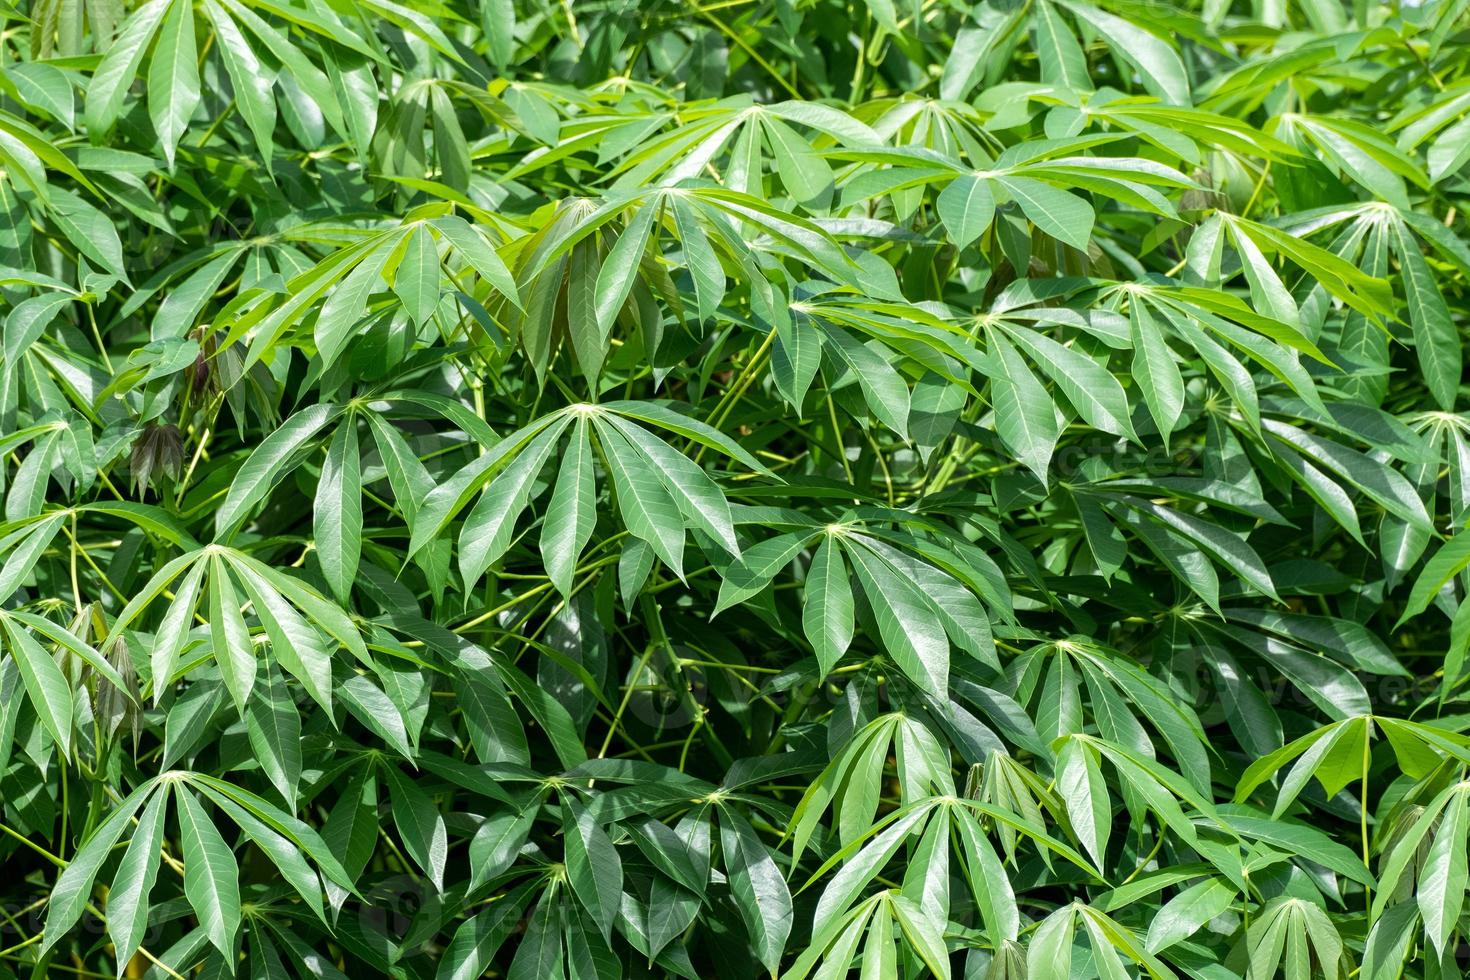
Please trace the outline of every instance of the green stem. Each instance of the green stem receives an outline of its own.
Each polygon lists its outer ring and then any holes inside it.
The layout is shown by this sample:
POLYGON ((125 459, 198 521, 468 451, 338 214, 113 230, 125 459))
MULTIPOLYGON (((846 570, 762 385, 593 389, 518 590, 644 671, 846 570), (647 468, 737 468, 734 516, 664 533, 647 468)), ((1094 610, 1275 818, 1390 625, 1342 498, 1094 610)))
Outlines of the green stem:
POLYGON ((61 857, 32 842, 29 838, 16 831, 4 823, 0 823, 0 832, 12 838, 31 849, 55 865, 64 868, 69 863, 61 857))

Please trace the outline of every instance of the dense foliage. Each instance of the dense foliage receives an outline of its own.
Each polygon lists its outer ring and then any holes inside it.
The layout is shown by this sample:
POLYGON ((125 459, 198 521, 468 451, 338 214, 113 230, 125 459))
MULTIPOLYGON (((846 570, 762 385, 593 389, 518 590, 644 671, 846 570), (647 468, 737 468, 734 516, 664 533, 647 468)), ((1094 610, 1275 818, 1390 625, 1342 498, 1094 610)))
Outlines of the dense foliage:
POLYGON ((344 978, 887 977, 1460 977, 1470 840, 1470 415, 1461 415, 1462 340, 1470 310, 1470 0, 1341 4, 1335 0, 652 0, 24 0, 0 4, 0 801, 0 977, 344 978))

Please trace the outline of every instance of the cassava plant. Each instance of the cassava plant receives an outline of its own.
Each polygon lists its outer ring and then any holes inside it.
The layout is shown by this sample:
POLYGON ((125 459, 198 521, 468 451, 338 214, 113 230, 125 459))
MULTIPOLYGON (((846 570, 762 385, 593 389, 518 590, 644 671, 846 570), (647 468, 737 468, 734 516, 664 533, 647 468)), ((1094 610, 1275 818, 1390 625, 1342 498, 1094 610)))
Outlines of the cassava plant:
POLYGON ((1460 978, 1470 932, 1470 414, 1462 414, 1463 341, 1470 312, 1470 0, 3 0, 0 25, 0 977, 613 980, 620 977, 1011 980, 1460 978))

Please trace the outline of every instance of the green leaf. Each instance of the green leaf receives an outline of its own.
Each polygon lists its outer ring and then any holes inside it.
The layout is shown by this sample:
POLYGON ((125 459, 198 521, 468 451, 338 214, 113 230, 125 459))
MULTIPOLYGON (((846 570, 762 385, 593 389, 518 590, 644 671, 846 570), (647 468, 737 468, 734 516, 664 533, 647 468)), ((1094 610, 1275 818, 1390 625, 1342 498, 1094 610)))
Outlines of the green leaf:
POLYGON ((219 556, 210 556, 209 620, 214 658, 224 683, 241 715, 245 716, 257 675, 257 660, 251 635, 242 615, 242 609, 231 576, 219 556))
POLYGON ((735 556, 739 557, 739 546, 736 540, 729 505, 722 490, 698 465, 643 429, 615 416, 607 420, 642 457, 643 461, 657 473, 664 486, 689 524, 709 534, 735 556))
POLYGON ((71 753, 74 701, 71 686, 54 659, 30 634, 7 615, 0 618, 0 623, 8 640, 8 647, 29 700, 46 731, 55 742, 64 758, 69 758, 71 753))
POLYGON ((832 536, 825 536, 814 557, 807 575, 803 617, 803 629, 816 654, 822 674, 827 675, 851 643, 854 633, 854 601, 845 561, 832 536))
POLYGON ((215 517, 215 538, 226 538, 244 519, 252 508, 267 496, 285 470, 297 460, 302 449, 337 413, 336 407, 328 404, 315 404, 293 415, 260 442, 237 472, 215 517))
POLYGON ((519 307, 520 301, 514 278, 499 255, 476 229, 457 216, 448 215, 433 219, 432 223, 451 244, 459 256, 469 263, 476 273, 497 291, 519 307))
POLYGON ((1104 865, 1112 821, 1110 800, 1097 759, 1082 741, 1073 739, 1066 742, 1057 757, 1057 789, 1064 803, 1074 832, 1085 850, 1098 866, 1104 865))
POLYGON ((293 811, 296 807, 298 786, 302 775, 301 726, 300 719, 285 682, 280 675, 269 671, 266 683, 256 690, 248 705, 245 717, 247 734, 255 755, 268 779, 293 811))
POLYGON ((776 971, 792 926, 793 908, 789 890, 779 869, 747 820, 726 808, 720 812, 720 841, 732 897, 751 939, 756 958, 773 975, 776 971))
POLYGON ((566 975, 562 969, 563 957, 562 905, 552 896, 543 897, 530 918, 507 975, 508 980, 540 980, 545 977, 560 980, 566 975))
POLYGON ((1137 439, 1132 427, 1126 393, 1113 375, 1091 358, 1038 332, 1006 329, 1006 336, 1027 353, 1046 376, 1052 380, 1086 421, 1095 428, 1111 434, 1137 439))
POLYGON ((322 305, 314 326, 314 337, 324 368, 332 365, 343 352, 366 314, 370 297, 383 286, 382 275, 393 250, 388 242, 380 240, 358 257, 355 265, 332 289, 322 305))
POLYGON ((598 324, 595 297, 596 282, 600 264, 595 241, 590 238, 579 241, 572 250, 567 267, 566 310, 568 333, 578 366, 588 383, 595 386, 607 354, 607 345, 603 330, 598 324))
POLYGON ((769 585, 779 571, 791 562, 810 541, 812 533, 794 532, 766 539, 744 550, 740 560, 730 565, 723 576, 712 616, 757 594, 769 585))
POLYGON ((519 894, 503 900, 465 920, 456 932, 439 965, 435 980, 475 980, 483 975, 498 950, 522 921, 527 895, 523 889, 519 894))
POLYGON ((694 210, 682 198, 674 197, 673 208, 679 239, 685 254, 685 263, 694 282, 699 319, 709 320, 719 306, 727 291, 727 279, 723 268, 694 210))
POLYGON ((571 593, 573 574, 578 559, 590 539, 596 523, 596 506, 591 444, 586 416, 579 416, 577 420, 567 447, 563 454, 551 500, 542 524, 540 546, 548 576, 561 594, 568 597, 571 593))
POLYGON ((1441 956, 1445 954, 1450 935, 1456 928, 1464 902, 1467 883, 1466 851, 1467 831, 1470 827, 1470 805, 1462 792, 1449 805, 1425 857, 1416 896, 1427 937, 1441 956))
POLYGON ((995 373, 991 377, 990 394, 995 413, 996 431, 1018 458, 1044 483, 1060 433, 1055 406, 1049 394, 1012 345, 997 332, 989 335, 995 373))
POLYGON ((1188 938, 1210 921, 1230 908, 1236 897, 1236 891, 1217 878, 1209 878, 1181 891, 1161 907, 1149 926, 1146 943, 1149 952, 1156 953, 1188 938))
POLYGON ((272 92, 274 73, 266 68, 240 28, 216 0, 204 0, 203 9, 214 29, 214 37, 231 84, 236 104, 253 135, 256 147, 267 167, 271 164, 274 148, 273 137, 277 116, 276 104, 272 92))
POLYGON ((630 294, 643 256, 654 227, 654 219, 661 205, 644 204, 632 217, 608 253, 598 274, 594 294, 596 321, 602 334, 606 335, 630 294))
POLYGON ((905 675, 921 689, 936 697, 943 696, 947 688, 949 669, 949 642, 944 630, 916 585, 897 575, 884 563, 861 549, 852 549, 848 553, 876 619, 883 644, 905 675))
POLYGON ((173 167, 176 148, 200 100, 200 85, 197 48, 194 30, 193 4, 184 0, 175 0, 170 5, 157 36, 150 61, 148 81, 149 111, 167 163, 173 167))
POLYGON ((324 707, 329 708, 331 703, 331 651, 323 638, 285 599, 272 583, 252 568, 234 566, 270 641, 271 651, 277 663, 300 682, 311 697, 324 707))
POLYGON ((59 531, 66 516, 58 514, 44 518, 32 525, 23 526, 0 540, 0 553, 8 552, 0 569, 0 602, 9 599, 28 577, 45 551, 59 531))
POLYGON ((538 811, 532 808, 520 813, 506 812, 492 815, 476 830, 469 847, 472 889, 496 877, 511 867, 528 838, 538 811))
POLYGON ((798 204, 821 211, 831 190, 833 181, 830 168, 790 127, 764 113, 761 121, 783 188, 798 204))
POLYGON ((1165 42, 1153 34, 1124 19, 1077 0, 1059 0, 1071 12, 1095 30, 1107 43, 1111 53, 1139 73, 1146 88, 1161 99, 1175 105, 1188 106, 1192 103, 1188 76, 1178 54, 1165 42))
POLYGON ((529 502, 533 483, 546 463, 570 420, 564 417, 537 435, 503 471, 497 475, 479 501, 466 517, 459 539, 460 571, 468 588, 510 548, 516 520, 529 502))
POLYGON ((1043 82, 1078 91, 1091 91, 1093 86, 1088 76, 1086 59, 1075 38, 1063 22, 1050 2, 1043 0, 1036 5, 1034 29, 1036 46, 1043 82))
POLYGON ((154 704, 160 704, 165 693, 170 690, 180 655, 188 642, 197 601, 200 595, 203 576, 209 564, 201 560, 196 562, 186 574, 156 632, 150 655, 151 675, 154 704))
POLYGON ((594 417, 594 424, 612 482, 620 514, 628 531, 648 544, 660 560, 682 579, 685 530, 679 507, 654 468, 643 454, 634 448, 620 432, 601 419, 594 417))
POLYGON ((590 811, 570 800, 563 799, 563 831, 567 877, 578 900, 596 923, 607 941, 611 941, 612 927, 617 918, 622 893, 623 873, 621 861, 611 840, 590 811))
POLYGON ((142 941, 147 929, 150 909, 150 895, 157 876, 164 836, 165 805, 169 796, 169 789, 166 785, 162 790, 152 795, 138 821, 137 827, 114 877, 106 905, 108 935, 116 950, 119 963, 127 963, 142 941))
POLYGON ((1429 604, 1454 577, 1470 565, 1470 534, 1456 534, 1443 544, 1426 563, 1417 578, 1398 625, 1425 610, 1429 604))
POLYGON ((1093 209, 1084 199, 1072 193, 1031 178, 1003 176, 995 179, 1020 207, 1023 214, 1040 230, 1062 242, 1082 251, 1087 249, 1092 233, 1095 217, 1093 209))
POLYGON ((339 602, 346 602, 357 575, 362 545, 362 483, 358 444, 353 415, 349 414, 344 422, 339 425, 328 447, 313 505, 313 529, 316 552, 325 578, 339 602))
POLYGON ((602 403, 599 408, 640 421, 676 434, 697 444, 721 453, 759 473, 772 476, 772 471, 727 434, 712 426, 676 411, 667 403, 655 401, 615 401, 602 403))
POLYGON ((934 975, 949 980, 949 959, 943 936, 944 927, 936 922, 916 903, 900 895, 892 897, 890 901, 895 920, 900 926, 906 940, 934 975))
POLYGON ((977 818, 966 809, 957 809, 951 816, 967 857, 966 868, 985 928, 993 941, 1015 940, 1019 934, 1020 920, 1013 888, 1001 862, 992 845, 985 835, 977 818))
POLYGON ((181 847, 184 864, 184 887, 185 895, 210 943, 226 956, 235 956, 235 941, 241 918, 238 865, 233 854, 214 824, 190 790, 175 786, 181 847))
POLYGON ((1405 293, 1420 369, 1438 406, 1445 411, 1453 411, 1461 378, 1461 342, 1449 310, 1425 260, 1403 222, 1394 221, 1393 226, 1405 293))
POLYGON ((403 303, 405 310, 415 323, 421 325, 426 322, 438 304, 440 283, 440 269, 436 245, 427 225, 419 223, 408 235, 405 248, 394 272, 393 289, 403 303))
POLYGON ((120 113, 124 101, 144 56, 165 14, 173 10, 175 17, 188 15, 189 5, 175 0, 149 0, 133 12, 106 51, 101 61, 93 73, 87 89, 85 104, 85 120, 87 129, 100 135, 110 129, 120 113))
POLYGON ((49 192, 50 198, 49 217, 66 238, 85 258, 121 279, 127 280, 126 264, 122 244, 113 221, 103 212, 76 195, 53 187, 49 192))
POLYGON ((386 768, 394 824, 410 857, 429 877, 436 889, 443 889, 448 853, 448 836, 444 819, 434 802, 422 789, 400 774, 396 768, 386 768))
POLYGON ((872 346, 859 342, 842 329, 822 325, 822 334, 827 346, 851 372, 862 390, 864 398, 874 415, 901 437, 907 438, 910 395, 906 384, 901 376, 872 346))
POLYGON ((80 918, 91 899, 93 885, 102 866, 134 816, 157 784, 155 780, 149 780, 135 789, 116 805, 73 855, 58 877, 49 895, 42 951, 49 950, 65 937, 80 918))
POLYGON ((1143 397, 1166 445, 1182 413, 1185 391, 1183 379, 1160 330, 1143 302, 1133 302, 1130 307, 1130 338, 1134 349, 1132 372, 1140 387, 1143 397))

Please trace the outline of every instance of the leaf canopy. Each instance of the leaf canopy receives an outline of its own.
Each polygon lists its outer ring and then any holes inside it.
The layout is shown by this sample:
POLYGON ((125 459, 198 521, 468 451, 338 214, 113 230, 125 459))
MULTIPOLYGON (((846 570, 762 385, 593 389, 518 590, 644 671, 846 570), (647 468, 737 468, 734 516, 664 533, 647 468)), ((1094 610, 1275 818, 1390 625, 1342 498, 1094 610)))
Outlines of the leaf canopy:
POLYGON ((1399 979, 1457 978, 1470 926, 1470 416, 1459 411, 1470 295, 1470 0, 1169 0, 734 0, 630 4, 517 0, 26 0, 0 6, 0 854, 0 977, 594 979, 630 977, 1399 979))

